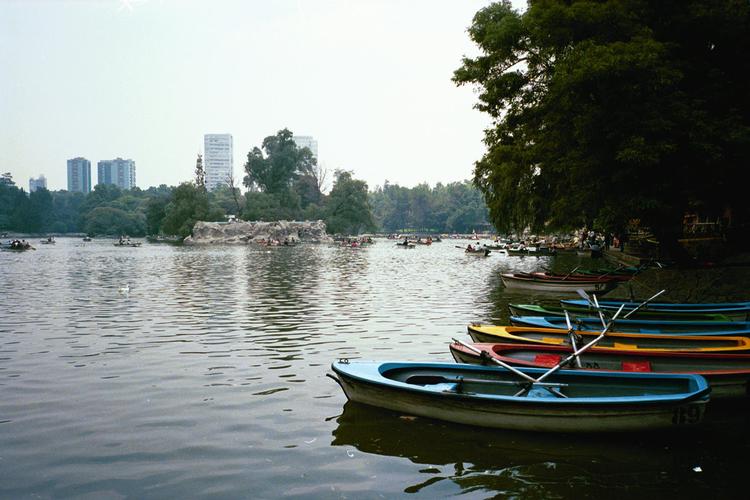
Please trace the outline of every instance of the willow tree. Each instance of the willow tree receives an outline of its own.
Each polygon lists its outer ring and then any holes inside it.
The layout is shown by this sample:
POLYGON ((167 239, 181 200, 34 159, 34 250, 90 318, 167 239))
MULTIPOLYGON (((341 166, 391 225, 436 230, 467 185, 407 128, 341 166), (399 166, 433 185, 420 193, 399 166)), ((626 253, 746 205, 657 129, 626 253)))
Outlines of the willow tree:
POLYGON ((667 248, 673 248, 685 210, 697 206, 717 210, 729 205, 736 213, 745 209, 743 188, 738 182, 750 157, 750 96, 745 75, 750 74, 750 3, 742 0, 667 0, 656 2, 645 0, 533 0, 524 14, 513 10, 508 1, 493 4, 477 12, 467 33, 480 49, 480 56, 465 59, 453 78, 458 85, 473 84, 479 89, 477 108, 493 117, 492 127, 485 131, 486 154, 475 164, 474 181, 485 196, 493 222, 500 229, 530 227, 567 228, 597 222, 612 227, 634 217, 651 227, 667 248))

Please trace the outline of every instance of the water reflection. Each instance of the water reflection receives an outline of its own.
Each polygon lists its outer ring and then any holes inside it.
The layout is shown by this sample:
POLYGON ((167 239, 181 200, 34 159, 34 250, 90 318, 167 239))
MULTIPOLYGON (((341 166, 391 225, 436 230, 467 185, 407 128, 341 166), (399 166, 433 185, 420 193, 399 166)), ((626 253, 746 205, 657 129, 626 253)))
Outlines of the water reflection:
MULTIPOLYGON (((733 462, 732 455, 743 452, 749 444, 745 434, 737 444, 726 433, 726 426, 747 423, 747 416, 737 417, 737 407, 715 409, 713 421, 696 433, 667 432, 639 434, 577 435, 529 433, 474 428, 404 415, 347 401, 337 421, 338 426, 333 432, 332 446, 352 447, 366 454, 406 458, 418 468, 403 470, 390 479, 398 482, 404 492, 442 496, 456 486, 464 493, 480 492, 520 498, 547 498, 568 497, 586 491, 585 496, 626 495, 634 486, 655 496, 670 495, 681 492, 689 496, 711 489, 705 480, 726 474, 725 466, 739 473, 743 466, 733 462), (730 457, 717 457, 714 453, 717 445, 725 448, 730 457), (701 465, 700 475, 695 469, 701 465)), ((731 484, 718 488, 730 492, 731 484)))
MULTIPOLYGON (((696 492, 720 494, 743 482, 748 444, 746 417, 738 422, 734 413, 749 415, 747 409, 732 410, 724 421, 687 437, 583 438, 527 435, 461 427, 423 419, 402 419, 391 413, 346 404, 341 389, 323 375, 336 357, 452 362, 448 347, 451 337, 466 338, 466 324, 472 321, 507 321, 508 301, 529 302, 549 298, 504 290, 499 273, 548 269, 565 273, 582 261, 577 256, 519 258, 493 254, 487 259, 467 256, 450 241, 405 251, 384 240, 361 251, 324 245, 265 249, 252 246, 178 247, 145 244, 139 248, 116 248, 109 239, 86 243, 61 237, 58 242, 24 254, 0 253, 0 391, 0 498, 47 497, 186 497, 205 496, 274 498, 285 495, 324 497, 426 496, 588 496, 678 493, 693 497, 696 492)), ((671 282, 694 297, 726 296, 737 300, 746 298, 747 270, 737 269, 720 283, 706 274, 661 274, 653 270, 638 276, 633 287, 637 295, 671 282)))

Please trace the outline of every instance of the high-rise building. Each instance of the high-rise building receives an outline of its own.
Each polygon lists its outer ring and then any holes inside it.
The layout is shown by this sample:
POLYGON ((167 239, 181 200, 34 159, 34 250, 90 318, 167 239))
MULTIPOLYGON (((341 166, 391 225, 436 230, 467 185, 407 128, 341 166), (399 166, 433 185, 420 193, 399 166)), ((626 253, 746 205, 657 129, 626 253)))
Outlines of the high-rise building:
POLYGON ((89 160, 81 157, 78 157, 67 161, 67 181, 68 191, 73 192, 81 192, 85 194, 91 192, 91 164, 89 160))
POLYGON ((293 136, 293 140, 296 144, 299 149, 306 147, 312 152, 313 155, 317 160, 318 156, 318 142, 311 136, 293 136))
POLYGON ((126 159, 118 158, 111 160, 102 160, 97 163, 98 171, 98 184, 113 184, 124 190, 131 189, 136 186, 136 171, 135 162, 131 159, 126 159))
POLYGON ((29 178, 29 193, 35 192, 37 190, 41 188, 47 189, 47 180, 45 176, 40 174, 39 178, 29 178))
POLYGON ((233 176, 233 139, 231 134, 204 134, 204 153, 203 162, 205 173, 205 179, 206 187, 209 191, 213 190, 220 185, 228 185, 231 177, 233 176))

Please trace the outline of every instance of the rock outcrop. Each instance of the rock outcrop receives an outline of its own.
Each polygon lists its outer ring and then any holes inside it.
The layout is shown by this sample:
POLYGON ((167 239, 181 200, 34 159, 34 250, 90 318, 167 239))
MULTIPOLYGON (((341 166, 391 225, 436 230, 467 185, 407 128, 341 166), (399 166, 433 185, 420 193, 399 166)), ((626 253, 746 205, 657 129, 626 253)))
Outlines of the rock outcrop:
POLYGON ((259 243, 272 241, 296 243, 301 242, 326 243, 334 241, 326 232, 326 226, 323 220, 318 221, 286 221, 264 222, 257 221, 210 222, 197 222, 193 229, 192 236, 188 236, 183 243, 187 245, 210 244, 240 244, 259 243))

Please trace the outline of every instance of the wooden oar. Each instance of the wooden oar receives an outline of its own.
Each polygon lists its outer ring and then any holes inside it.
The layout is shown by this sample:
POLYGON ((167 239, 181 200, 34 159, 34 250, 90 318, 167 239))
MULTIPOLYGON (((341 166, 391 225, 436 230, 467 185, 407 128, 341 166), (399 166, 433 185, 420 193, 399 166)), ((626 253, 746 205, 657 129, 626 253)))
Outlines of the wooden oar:
MULTIPOLYGON (((508 370, 527 381, 527 383, 532 384, 537 383, 537 380, 512 366, 496 358, 489 356, 489 359, 496 364, 508 370)), ((457 339, 453 338, 453 342, 457 343, 465 347, 471 351, 481 356, 484 351, 457 339)), ((553 387, 543 387, 558 397, 568 398, 553 387)))
MULTIPOLYGON (((577 349, 575 334, 575 332, 571 323, 569 315, 566 309, 565 312, 565 318, 567 323, 568 329, 569 338, 574 351, 578 350, 577 349)), ((575 356, 575 361, 578 368, 582 368, 582 365, 579 356, 575 356)))
MULTIPOLYGON (((607 311, 602 310, 599 305, 595 295, 593 295, 593 301, 586 292, 582 289, 578 289, 577 292, 579 296, 580 296, 599 312, 600 316, 602 315, 602 312, 606 313, 607 311)), ((635 308, 629 311, 622 319, 626 319, 633 314, 653 300, 667 291, 664 289, 644 301, 635 308)))
MULTIPOLYGON (((624 308, 624 304, 622 304, 611 320, 597 337, 579 349, 575 351, 570 355, 536 379, 535 383, 541 382, 550 375, 554 374, 558 370, 572 359, 584 352, 596 344, 603 338, 614 323, 614 321, 619 315, 624 308)), ((515 396, 520 396, 529 390, 530 387, 526 387, 517 393, 515 396)))
MULTIPOLYGON (((460 376, 453 378, 440 375, 414 375, 405 380, 406 383, 418 385, 431 385, 441 383, 461 383, 465 382, 472 383, 479 383, 503 385, 522 385, 528 383, 524 381, 498 380, 475 378, 467 378, 460 376)), ((539 383, 540 386, 553 387, 565 387, 570 384, 564 383, 539 383)))
POLYGON ((601 278, 608 275, 613 273, 625 267, 626 266, 620 265, 618 267, 598 276, 597 277, 597 278, 601 278))
POLYGON ((580 268, 580 265, 572 269, 567 275, 563 277, 561 281, 566 279, 574 273, 574 272, 580 268))

